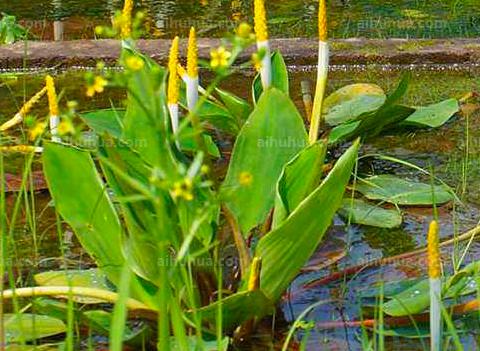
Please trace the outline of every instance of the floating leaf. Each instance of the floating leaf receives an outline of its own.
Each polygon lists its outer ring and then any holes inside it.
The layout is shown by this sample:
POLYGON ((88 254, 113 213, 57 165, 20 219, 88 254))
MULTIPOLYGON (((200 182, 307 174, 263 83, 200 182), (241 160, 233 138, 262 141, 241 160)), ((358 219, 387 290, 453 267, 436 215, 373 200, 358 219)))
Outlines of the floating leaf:
MULTIPOLYGON (((70 286, 94 288, 104 290, 111 290, 110 286, 107 282, 106 276, 98 269, 90 269, 86 270, 53 271, 36 274, 34 277, 36 283, 41 286, 70 286)), ((87 304, 94 304, 103 302, 103 300, 74 296, 72 299, 77 302, 87 304)))
POLYGON ((325 99, 323 106, 323 112, 326 123, 333 127, 353 120, 364 113, 375 111, 381 107, 386 102, 386 96, 382 88, 377 85, 371 84, 364 84, 360 83, 345 86, 334 92, 325 99))
POLYGON ((346 219, 350 219, 352 223, 383 228, 392 228, 399 227, 402 222, 402 216, 397 209, 385 209, 368 203, 359 199, 344 199, 342 206, 339 211, 339 214, 346 219))
POLYGON ((356 190, 369 199, 384 201, 400 205, 421 205, 444 204, 454 199, 451 189, 443 185, 438 185, 433 187, 429 184, 410 181, 391 175, 380 175, 367 178, 358 184, 356 190), (434 196, 431 195, 433 190, 434 196))
POLYGON ((402 124, 415 126, 420 127, 425 127, 436 128, 441 126, 447 122, 451 117, 457 113, 460 109, 458 101, 455 99, 449 99, 439 103, 430 105, 425 107, 421 107, 417 109, 414 113, 405 120, 402 124))
POLYGON ((66 326, 62 320, 43 315, 31 314, 3 314, 3 320, 5 331, 5 337, 7 342, 29 341, 61 334, 66 332, 66 326))

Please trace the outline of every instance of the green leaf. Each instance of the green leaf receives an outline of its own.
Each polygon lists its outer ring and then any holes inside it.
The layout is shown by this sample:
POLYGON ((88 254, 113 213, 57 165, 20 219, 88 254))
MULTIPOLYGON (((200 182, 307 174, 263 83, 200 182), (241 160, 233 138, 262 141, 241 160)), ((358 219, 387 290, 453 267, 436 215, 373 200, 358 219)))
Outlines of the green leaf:
MULTIPOLYGON (((272 72, 272 78, 271 87, 276 88, 284 93, 288 96, 289 94, 289 85, 288 70, 283 58, 279 51, 275 51, 271 56, 272 72)), ((252 88, 253 100, 256 104, 258 102, 263 92, 263 88, 260 75, 258 73, 254 80, 252 88)))
POLYGON ((66 327, 63 321, 58 319, 43 315, 22 313, 22 314, 3 314, 3 320, 5 331, 5 338, 8 343, 23 341, 29 341, 61 334, 66 332, 66 327))
POLYGON ((268 299, 262 291, 257 290, 250 292, 240 292, 222 299, 221 302, 216 302, 201 308, 195 312, 201 314, 202 319, 214 326, 216 322, 219 308, 219 303, 222 305, 222 314, 221 318, 223 327, 229 330, 233 328, 237 327, 247 321, 256 317, 259 318, 266 316, 274 311, 274 306, 272 301, 268 299))
POLYGON ((356 190, 361 193, 367 198, 371 200, 377 200, 384 201, 400 205, 421 205, 444 204, 454 199, 451 189, 443 185, 438 185, 433 187, 429 184, 409 181, 392 175, 376 175, 363 180, 358 184, 356 190), (431 194, 433 190, 434 195, 431 194))
POLYGON ((122 110, 107 109, 83 113, 80 116, 90 128, 100 135, 107 133, 117 138, 121 136, 123 128, 121 122, 126 112, 122 110))
POLYGON ((345 152, 319 187, 300 204, 290 216, 280 226, 261 238, 255 252, 256 257, 262 258, 261 283, 261 289, 271 301, 276 301, 281 295, 315 251, 331 223, 336 212, 341 205, 345 189, 356 161, 359 147, 358 140, 345 152))
POLYGON ((350 135, 353 135, 356 129, 357 129, 361 122, 359 121, 355 121, 349 123, 341 124, 332 129, 328 136, 328 143, 331 144, 335 144, 340 142, 345 139, 350 135))
POLYGON ((355 119, 364 113, 375 111, 381 107, 386 102, 386 96, 383 90, 378 85, 370 84, 364 84, 360 83, 346 86, 334 92, 325 99, 322 109, 326 123, 331 126, 335 126, 341 124, 351 121, 355 119))
MULTIPOLYGON (((34 277, 36 284, 43 286, 70 286, 94 288, 104 290, 111 290, 111 286, 107 282, 106 276, 98 269, 90 269, 86 270, 51 271, 36 274, 34 277)), ((73 300, 80 303, 87 304, 92 304, 101 303, 104 301, 90 298, 79 297, 75 296, 73 300)))
POLYGON ((399 227, 402 223, 402 216, 397 209, 385 209, 368 203, 359 199, 351 199, 345 198, 342 205, 338 213, 345 219, 350 219, 351 223, 377 227, 382 228, 392 228, 399 227))
POLYGON ((222 101, 225 105, 228 110, 235 116, 241 128, 253 110, 252 106, 248 102, 241 98, 231 93, 221 89, 217 88, 216 91, 222 101))
POLYGON ((275 228, 283 222, 296 208, 319 184, 322 173, 322 168, 324 161, 327 148, 325 142, 318 142, 306 148, 296 155, 294 159, 289 162, 284 168, 276 189, 276 195, 275 208, 272 227, 275 228))
POLYGON ((182 349, 175 337, 171 337, 170 348, 171 351, 194 351, 198 350, 207 351, 227 351, 229 346, 230 340, 227 336, 220 343, 222 348, 218 349, 218 344, 217 340, 210 341, 202 340, 201 345, 196 336, 188 336, 187 338, 188 346, 188 350, 182 349))
MULTIPOLYGON (((199 150, 193 130, 190 128, 185 128, 181 130, 178 136, 179 141, 181 150, 187 152, 195 153, 199 150)), ((212 137, 208 134, 204 134, 203 137, 208 153, 212 156, 218 158, 221 156, 220 152, 212 137)))
POLYGON ((407 125, 412 125, 418 127, 423 127, 438 128, 444 124, 454 115, 460 110, 459 104, 456 99, 449 99, 439 103, 430 105, 425 107, 421 107, 416 110, 412 115, 405 120, 402 124, 407 125))
POLYGON ((273 88, 265 92, 260 99, 255 109, 242 129, 235 142, 227 175, 221 190, 225 193, 227 204, 238 220, 244 234, 265 220, 274 203, 276 184, 285 164, 307 144, 307 137, 302 119, 293 102, 283 93, 277 89, 273 88), (244 174, 252 177, 250 184, 241 184, 240 180, 244 174))

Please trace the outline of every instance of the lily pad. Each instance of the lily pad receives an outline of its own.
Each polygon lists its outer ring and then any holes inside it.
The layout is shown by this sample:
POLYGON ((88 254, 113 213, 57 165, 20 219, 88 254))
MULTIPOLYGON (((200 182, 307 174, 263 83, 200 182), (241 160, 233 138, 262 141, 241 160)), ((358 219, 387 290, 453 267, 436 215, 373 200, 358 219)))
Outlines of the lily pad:
POLYGON ((454 115, 460 110, 459 104, 456 99, 449 99, 439 103, 430 105, 425 107, 421 107, 417 109, 414 113, 405 120, 402 124, 415 126, 419 127, 423 127, 438 128, 444 124, 454 115))
POLYGON ((8 343, 23 341, 29 341, 61 334, 66 332, 66 326, 62 320, 43 315, 31 314, 4 314, 3 319, 5 330, 5 338, 8 343))
POLYGON ((380 108, 386 101, 386 96, 382 88, 377 85, 371 84, 364 84, 360 83, 346 86, 334 92, 325 99, 323 107, 323 112, 326 123, 331 126, 334 126, 351 121, 364 113, 374 111, 380 108))
MULTIPOLYGON (((36 283, 41 286, 69 286, 93 288, 104 290, 111 290, 111 286, 108 284, 106 276, 98 269, 90 269, 86 270, 53 271, 36 274, 34 277, 36 283)), ((77 296, 72 297, 72 299, 77 302, 87 304, 95 304, 103 302, 102 300, 77 296)))
POLYGON ((365 179, 357 185, 356 190, 361 193, 367 198, 371 200, 377 200, 384 201, 400 205, 410 206, 421 205, 444 204, 454 199, 451 189, 446 186, 442 185, 431 186, 430 184, 410 181, 391 175, 377 175, 365 179))
POLYGON ((349 218, 352 223, 383 228, 395 228, 400 226, 402 222, 402 216, 397 209, 385 209, 368 203, 359 199, 351 199, 345 198, 339 212, 340 216, 347 219, 349 218))

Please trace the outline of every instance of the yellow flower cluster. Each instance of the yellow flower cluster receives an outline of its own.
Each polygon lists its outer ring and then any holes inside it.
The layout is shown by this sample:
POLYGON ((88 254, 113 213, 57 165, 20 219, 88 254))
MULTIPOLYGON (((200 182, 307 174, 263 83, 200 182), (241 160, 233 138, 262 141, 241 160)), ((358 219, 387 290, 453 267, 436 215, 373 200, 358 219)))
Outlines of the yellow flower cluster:
POLYGON ((440 278, 441 274, 441 262, 439 244, 439 227, 438 222, 434 220, 430 223, 428 235, 428 261, 429 277, 433 279, 440 278))
POLYGON ((101 76, 96 76, 92 85, 87 86, 87 90, 86 94, 88 97, 92 97, 97 93, 102 93, 107 85, 108 85, 108 81, 104 78, 101 76))
POLYGON ((174 183, 172 192, 172 196, 175 198, 181 198, 187 201, 191 201, 194 199, 193 192, 193 183, 191 179, 187 178, 183 179, 185 180, 179 181, 174 183))

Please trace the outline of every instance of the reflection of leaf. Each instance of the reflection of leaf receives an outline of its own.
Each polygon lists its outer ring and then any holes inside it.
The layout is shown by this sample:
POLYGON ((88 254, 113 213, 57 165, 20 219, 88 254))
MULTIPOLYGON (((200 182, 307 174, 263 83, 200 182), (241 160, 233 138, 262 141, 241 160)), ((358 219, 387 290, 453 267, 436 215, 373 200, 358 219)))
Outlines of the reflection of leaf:
POLYGON ((350 199, 346 198, 343 202, 341 209, 339 210, 339 214, 343 217, 350 220, 353 223, 377 227, 384 228, 394 228, 400 226, 402 222, 402 216, 397 209, 385 209, 368 203, 359 199, 350 199))
POLYGON ((367 178, 358 184, 356 190, 369 199, 384 201, 400 205, 432 205, 434 202, 438 204, 443 204, 453 200, 454 196, 448 187, 438 185, 433 187, 429 184, 409 181, 390 175, 380 175, 367 178), (434 196, 432 194, 433 190, 434 196))

